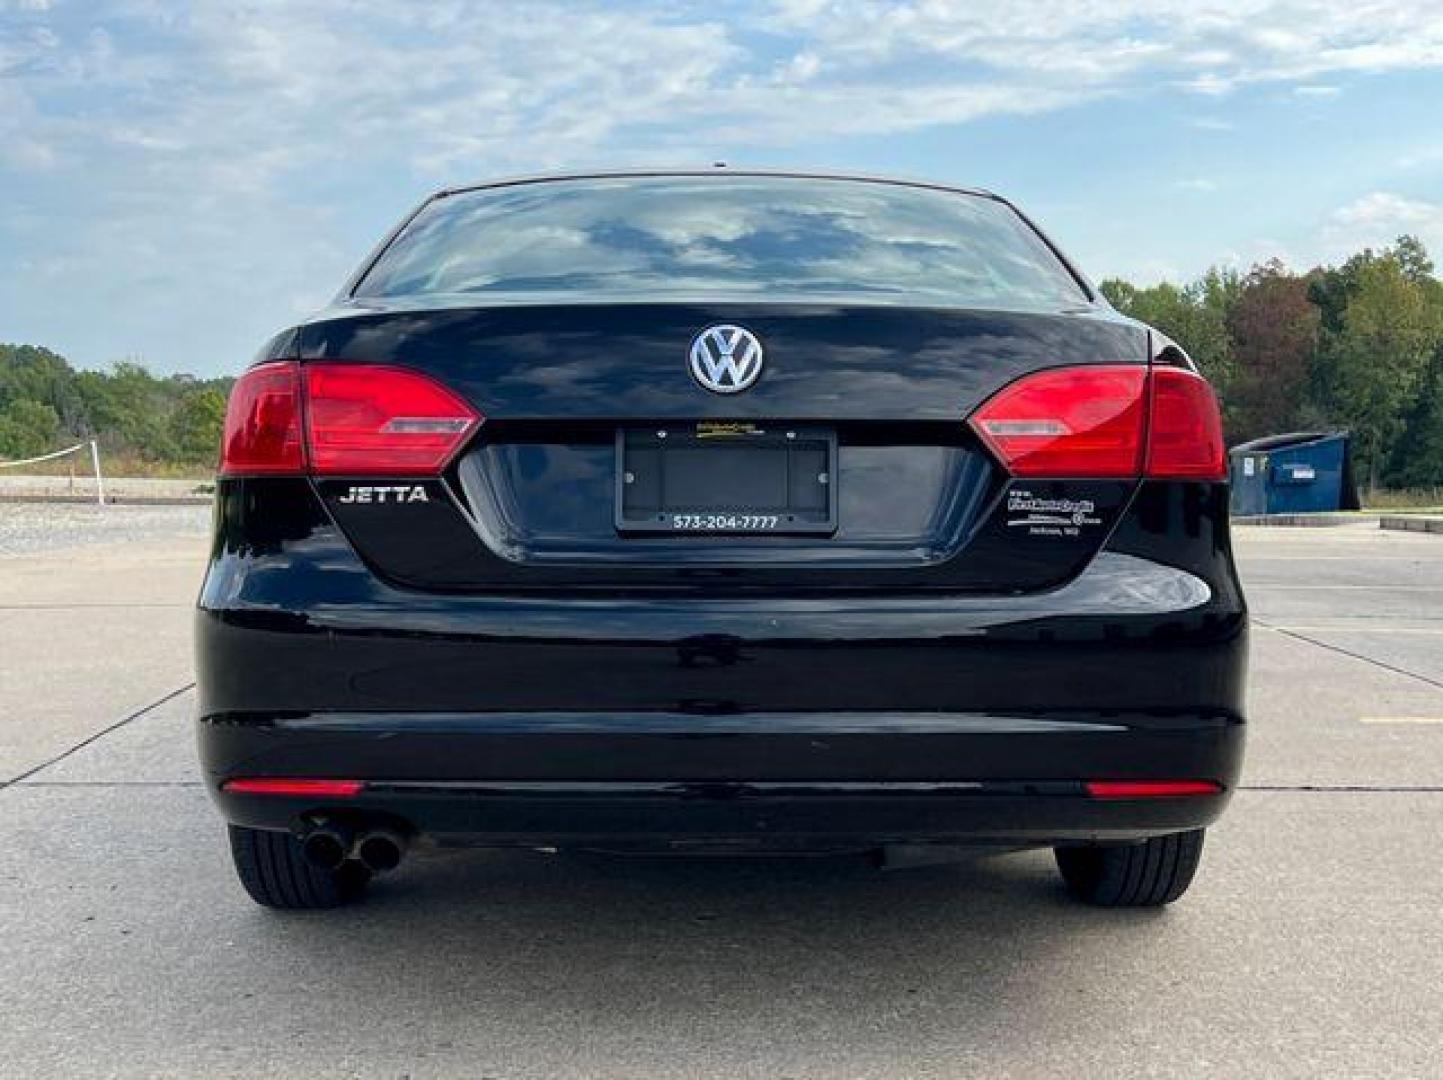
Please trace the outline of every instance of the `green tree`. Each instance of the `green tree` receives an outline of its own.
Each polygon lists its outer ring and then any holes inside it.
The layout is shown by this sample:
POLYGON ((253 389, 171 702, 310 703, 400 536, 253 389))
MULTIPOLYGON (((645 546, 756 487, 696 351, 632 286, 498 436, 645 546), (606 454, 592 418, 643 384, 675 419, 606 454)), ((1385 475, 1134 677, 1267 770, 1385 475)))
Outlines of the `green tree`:
POLYGON ((172 440, 184 462, 188 464, 214 464, 220 444, 226 406, 226 395, 216 389, 202 388, 187 394, 171 417, 172 440))
POLYGON ((59 416, 52 406, 27 398, 12 399, 0 412, 0 459, 15 459, 35 456, 60 448, 57 444, 61 426, 59 416))
POLYGON ((1110 279, 1101 283, 1101 291, 1120 312, 1153 326, 1181 346, 1222 393, 1232 377, 1233 365, 1227 322, 1227 313, 1241 286, 1235 273, 1214 268, 1197 281, 1181 287, 1167 283, 1141 289, 1119 279, 1110 279))
POLYGON ((1415 277, 1417 267, 1391 250, 1379 256, 1367 251, 1344 266, 1349 278, 1346 305, 1340 315, 1338 329, 1327 334, 1320 350, 1318 375, 1331 408, 1353 431, 1356 450, 1371 489, 1376 489, 1391 449, 1403 434, 1411 412, 1418 413, 1420 395, 1430 388, 1426 380, 1435 352, 1443 342, 1443 302, 1436 279, 1415 277))
POLYGON ((1244 440, 1288 430, 1297 423, 1310 379, 1310 364, 1318 338, 1320 313, 1310 300, 1308 280, 1291 274, 1275 259, 1252 270, 1231 302, 1226 318, 1234 365, 1233 377, 1226 386, 1232 436, 1244 440))
POLYGON ((159 462, 178 460, 180 452, 174 441, 170 414, 174 407, 173 392, 136 361, 116 363, 110 373, 82 371, 76 377, 78 387, 93 423, 107 445, 113 449, 131 449, 150 461, 159 462))
POLYGON ((158 378, 136 361, 120 362, 109 371, 75 371, 64 358, 45 348, 0 343, 0 415, 5 416, 4 437, 8 448, 1 456, 20 456, 13 446, 26 445, 28 457, 40 442, 75 441, 97 437, 108 451, 129 461, 168 465, 208 466, 214 463, 226 398, 233 379, 199 379, 189 374, 158 378))
POLYGON ((48 349, 26 345, 12 345, 0 343, 0 409, 17 400, 28 400, 47 405, 53 409, 67 430, 75 430, 84 423, 84 407, 74 384, 74 373, 64 358, 48 349))
POLYGON ((1417 399, 1405 418, 1402 434, 1391 449, 1385 480, 1387 484, 1401 487, 1430 488, 1443 486, 1443 344, 1435 350, 1421 385, 1417 399))
POLYGON ((1434 276, 1434 264, 1423 243, 1419 238, 1409 235, 1403 235, 1398 238, 1390 252, 1397 261, 1404 276, 1416 283, 1436 283, 1434 276))

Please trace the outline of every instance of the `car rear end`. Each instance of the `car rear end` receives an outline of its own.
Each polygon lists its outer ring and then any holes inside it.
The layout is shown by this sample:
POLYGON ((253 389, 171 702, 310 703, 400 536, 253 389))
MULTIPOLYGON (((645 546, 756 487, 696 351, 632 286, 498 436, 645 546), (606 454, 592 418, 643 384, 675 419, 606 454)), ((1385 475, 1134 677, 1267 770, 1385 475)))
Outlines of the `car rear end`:
POLYGON ((208 782, 231 825, 296 842, 328 838, 335 867, 357 861, 365 835, 491 845, 674 850, 842 850, 922 843, 997 847, 1113 845, 1195 833, 1220 813, 1240 769, 1247 620, 1229 549, 1223 448, 1212 394, 1175 345, 1111 311, 1011 206, 983 195, 832 177, 680 175, 558 179, 443 194, 407 221, 331 310, 274 338, 232 396, 217 503, 216 539, 198 613, 201 749, 208 782))

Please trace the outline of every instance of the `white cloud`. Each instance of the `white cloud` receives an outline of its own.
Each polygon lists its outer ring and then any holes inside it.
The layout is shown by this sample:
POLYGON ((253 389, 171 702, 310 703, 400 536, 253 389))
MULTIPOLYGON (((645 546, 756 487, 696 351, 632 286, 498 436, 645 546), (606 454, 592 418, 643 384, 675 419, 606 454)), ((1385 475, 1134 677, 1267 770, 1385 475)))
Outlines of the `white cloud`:
MULTIPOLYGON (((115 298, 113 330, 144 317, 115 353, 153 347, 152 331, 171 335, 176 307, 265 327, 292 301, 338 281, 386 221, 357 221, 332 208, 401 204, 440 183, 583 163, 705 162, 741 151, 760 158, 821 140, 912 131, 984 118, 1024 115, 1184 87, 1219 100, 1187 123, 1202 130, 1229 130, 1228 92, 1261 83, 1311 97, 1356 73, 1443 67, 1443 17, 1415 0, 1276 0, 921 0, 883 5, 867 0, 778 0, 749 7, 696 0, 642 0, 626 6, 601 0, 444 0, 434 3, 349 0, 344 9, 296 0, 253 0, 242 7, 216 0, 97 0, 84 6, 0 0, 0 184, 26 183, 25 213, 67 222, 46 251, 28 254, 64 271, 76 294, 115 298), (146 316, 125 288, 167 298, 146 316)), ((28 294, 12 302, 23 315, 45 311, 46 298, 28 294)), ((0 220, 0 252, 18 235, 0 220)))
POLYGON ((1432 252, 1443 252, 1443 204, 1410 198, 1386 191, 1375 191, 1333 211, 1323 229, 1323 237, 1332 258, 1342 258, 1365 247, 1380 248, 1388 246, 1400 235, 1407 234, 1418 236, 1432 252))
POLYGON ((1411 0, 1379 0, 1355 7, 1324 0, 939 0, 881 5, 865 0, 776 0, 724 25, 712 5, 468 1, 402 5, 390 0, 352 0, 343 19, 328 5, 272 0, 241 9, 211 1, 165 9, 118 0, 96 5, 87 29, 64 24, 30 0, 0 47, 0 64, 31 102, 64 93, 107 91, 88 119, 22 112, 0 120, 0 136, 25 123, 45 130, 25 132, 48 145, 115 139, 138 149, 191 151, 199 172, 212 160, 289 138, 293 152, 280 172, 338 153, 405 156, 423 176, 475 175, 598 158, 674 156, 704 159, 724 139, 762 147, 836 135, 895 132, 998 115, 1031 113, 1158 86, 1178 86, 1212 97, 1258 81, 1285 81, 1299 97, 1331 96, 1339 90, 1317 76, 1443 65, 1443 18, 1411 0), (782 61, 765 58, 758 29, 792 42, 782 61))
POLYGON ((1329 0, 1045 0, 987 0, 879 5, 866 0, 777 4, 773 24, 809 35, 824 46, 823 55, 846 57, 858 63, 913 54, 981 62, 1001 72, 1025 72, 1042 77, 1064 73, 1085 76, 1091 84, 1121 81, 1150 72, 1165 75, 1205 93, 1219 93, 1248 82, 1306 80, 1324 74, 1437 66, 1443 59, 1443 21, 1431 5, 1409 0, 1381 0, 1348 6, 1329 0))
POLYGON ((1429 144, 1420 146, 1398 157, 1395 161, 1395 165, 1402 170, 1411 170, 1425 168, 1443 163, 1443 144, 1433 145, 1429 144))
POLYGON ((779 81, 800 83, 808 81, 814 78, 820 73, 822 65, 820 57, 814 52, 804 51, 798 53, 789 59, 779 70, 779 81))
POLYGON ((0 146, 0 160, 21 171, 42 171, 50 169, 57 164, 57 153, 51 145, 30 138, 20 138, 7 145, 0 146))
POLYGON ((1203 193, 1215 191, 1218 186, 1217 182, 1211 179, 1199 177, 1181 179, 1174 182, 1174 186, 1180 190, 1203 193))
POLYGON ((1298 269, 1312 264, 1305 260, 1299 259, 1289 247, 1281 241, 1270 237, 1259 237, 1249 242, 1241 248, 1225 252, 1215 260, 1215 265, 1245 274, 1255 267, 1275 260, 1287 266, 1298 269))
POLYGON ((1208 72, 1181 83, 1185 88, 1199 94, 1214 97, 1220 97, 1231 93, 1238 83, 1234 78, 1214 72, 1208 72))

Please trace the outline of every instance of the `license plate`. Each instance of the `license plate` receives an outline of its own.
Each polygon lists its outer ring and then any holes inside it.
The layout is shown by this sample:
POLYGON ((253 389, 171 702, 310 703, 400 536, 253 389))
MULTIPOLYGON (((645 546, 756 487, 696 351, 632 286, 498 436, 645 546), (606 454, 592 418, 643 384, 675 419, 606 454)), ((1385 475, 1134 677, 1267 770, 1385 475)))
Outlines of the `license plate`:
POLYGON ((620 532, 635 534, 726 534, 829 535, 836 531, 836 437, 830 429, 808 426, 766 426, 743 423, 706 423, 622 430, 617 433, 616 526, 620 532))

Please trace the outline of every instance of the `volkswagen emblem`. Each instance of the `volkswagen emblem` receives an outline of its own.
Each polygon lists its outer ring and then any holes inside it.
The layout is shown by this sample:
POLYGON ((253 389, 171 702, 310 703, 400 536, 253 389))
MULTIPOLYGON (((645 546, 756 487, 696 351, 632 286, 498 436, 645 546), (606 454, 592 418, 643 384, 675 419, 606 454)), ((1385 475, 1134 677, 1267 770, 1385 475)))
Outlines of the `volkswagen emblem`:
POLYGON ((755 383, 761 373, 763 365, 763 351, 761 343, 751 331, 737 325, 723 324, 709 327, 698 333, 691 343, 689 357, 691 373, 698 383, 708 390, 720 394, 732 394, 745 390, 755 383))

